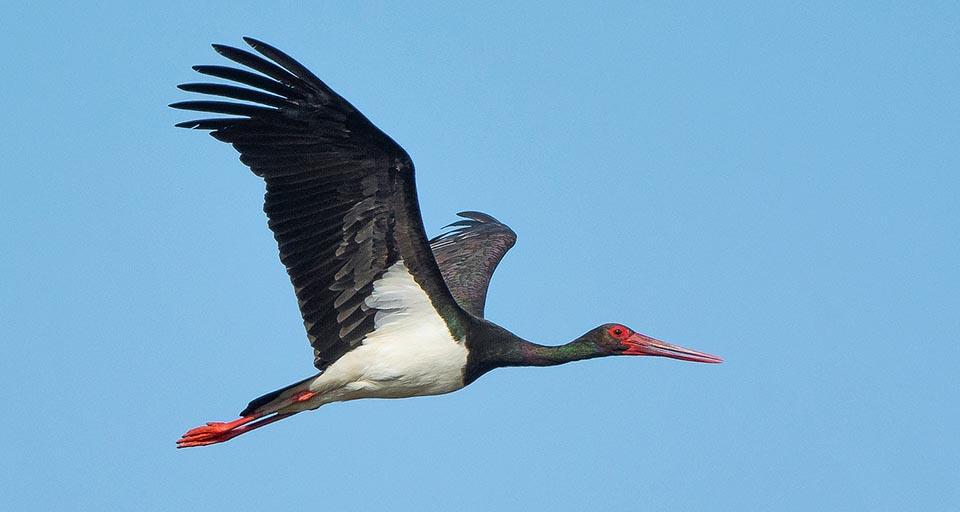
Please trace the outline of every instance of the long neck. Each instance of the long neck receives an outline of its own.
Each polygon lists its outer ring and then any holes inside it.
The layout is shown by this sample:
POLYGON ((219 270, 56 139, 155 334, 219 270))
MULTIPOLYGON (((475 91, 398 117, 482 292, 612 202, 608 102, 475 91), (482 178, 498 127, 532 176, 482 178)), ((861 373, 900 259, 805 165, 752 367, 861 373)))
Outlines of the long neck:
POLYGON ((604 355, 593 342, 580 338, 559 346, 545 346, 529 342, 494 324, 485 322, 486 326, 466 341, 471 352, 465 377, 466 383, 470 383, 484 373, 497 367, 526 366, 550 366, 597 357, 604 355))
POLYGON ((546 346, 520 340, 510 360, 505 360, 503 366, 552 366, 601 356, 595 344, 581 339, 577 339, 566 344, 558 346, 546 346))

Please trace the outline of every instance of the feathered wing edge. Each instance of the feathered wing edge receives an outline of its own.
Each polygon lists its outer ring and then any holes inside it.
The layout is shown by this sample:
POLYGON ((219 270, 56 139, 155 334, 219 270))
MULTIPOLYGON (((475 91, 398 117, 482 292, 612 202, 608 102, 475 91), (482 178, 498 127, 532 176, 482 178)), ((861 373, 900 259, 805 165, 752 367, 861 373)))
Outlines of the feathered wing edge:
POLYGON ((474 211, 465 211, 457 214, 464 219, 449 224, 445 228, 454 228, 430 240, 431 247, 441 272, 450 291, 462 308, 477 317, 483 317, 486 297, 490 280, 496 268, 508 250, 515 245, 516 235, 510 228, 490 215, 474 211))
POLYGON ((274 47, 251 38, 243 39, 265 59, 245 50, 223 45, 212 45, 224 57, 255 72, 223 66, 194 66, 199 73, 235 82, 231 84, 193 83, 181 85, 182 90, 247 102, 196 100, 171 104, 175 108, 233 116, 186 121, 177 126, 211 131, 213 137, 233 145, 241 153, 241 160, 266 181, 265 209, 280 250, 280 255, 296 291, 310 342, 315 347, 316 365, 321 370, 356 345, 372 330, 375 312, 364 303, 375 279, 400 258, 454 331, 457 327, 456 316, 464 314, 447 288, 431 252, 419 212, 412 162, 406 152, 351 105, 301 64, 274 47))

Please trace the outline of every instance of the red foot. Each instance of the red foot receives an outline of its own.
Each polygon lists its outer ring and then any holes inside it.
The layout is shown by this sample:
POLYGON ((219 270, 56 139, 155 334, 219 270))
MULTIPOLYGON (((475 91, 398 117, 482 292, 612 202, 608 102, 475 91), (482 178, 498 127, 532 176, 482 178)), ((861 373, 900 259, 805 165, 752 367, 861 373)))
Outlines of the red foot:
POLYGON ((244 432, 246 429, 241 430, 239 427, 256 419, 254 416, 250 416, 237 419, 231 422, 208 422, 206 425, 194 428, 185 433, 177 442, 177 448, 208 445, 226 441, 244 432))
POLYGON ((177 448, 202 446, 224 442, 244 433, 287 417, 294 413, 273 415, 255 422, 260 416, 246 416, 230 422, 209 422, 205 425, 189 430, 177 441, 177 448))

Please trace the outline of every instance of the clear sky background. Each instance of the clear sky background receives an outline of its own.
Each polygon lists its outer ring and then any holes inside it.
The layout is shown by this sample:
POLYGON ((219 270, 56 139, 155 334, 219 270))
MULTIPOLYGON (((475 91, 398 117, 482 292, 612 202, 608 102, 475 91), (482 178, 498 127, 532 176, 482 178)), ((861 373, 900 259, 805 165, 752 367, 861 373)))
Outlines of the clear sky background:
POLYGON ((170 1, 139 9, 126 2, 0 8, 4 54, 0 266, 3 412, 0 488, 4 510, 394 510, 732 510, 959 510, 960 490, 960 7, 954 2, 774 2, 621 2, 600 6, 550 2, 298 3, 170 1), (263 188, 230 148, 202 134, 172 127, 191 116, 166 105, 191 97, 174 86, 199 79, 190 65, 224 63, 208 43, 242 44, 243 34, 262 38, 300 59, 408 150, 416 164, 425 225, 434 235, 462 209, 485 210, 512 226, 521 237, 492 281, 487 316, 529 340, 563 343, 604 322, 619 321, 654 337, 722 356, 723 365, 703 365, 658 358, 609 358, 553 368, 496 370, 461 392, 439 397, 332 404, 214 447, 177 451, 173 444, 182 432, 207 420, 231 420, 249 399, 312 374, 312 359, 290 286, 261 211, 263 188))

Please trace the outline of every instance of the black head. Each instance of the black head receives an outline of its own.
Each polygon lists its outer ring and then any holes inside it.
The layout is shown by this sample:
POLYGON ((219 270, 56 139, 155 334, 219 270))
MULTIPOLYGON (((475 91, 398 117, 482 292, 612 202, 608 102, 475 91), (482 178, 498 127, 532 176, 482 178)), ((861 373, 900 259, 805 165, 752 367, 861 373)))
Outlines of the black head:
POLYGON ((640 334, 621 324, 610 323, 602 325, 585 334, 582 338, 593 342, 604 355, 637 355, 658 356, 690 361, 710 363, 721 363, 722 359, 716 356, 674 345, 640 334))

